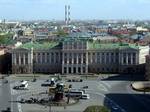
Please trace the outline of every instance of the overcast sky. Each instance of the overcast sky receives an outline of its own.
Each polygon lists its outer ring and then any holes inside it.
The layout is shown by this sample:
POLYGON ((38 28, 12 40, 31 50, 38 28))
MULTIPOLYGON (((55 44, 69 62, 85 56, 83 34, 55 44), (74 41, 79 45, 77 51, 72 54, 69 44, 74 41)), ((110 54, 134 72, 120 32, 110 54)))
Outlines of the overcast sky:
POLYGON ((142 19, 150 19, 150 0, 0 0, 0 19, 10 19, 31 20, 44 19, 53 20, 51 19, 59 20, 63 20, 64 18, 64 8, 65 4, 69 4, 71 7, 71 19, 75 19, 73 20, 80 19, 129 19, 135 19, 133 20, 142 19))

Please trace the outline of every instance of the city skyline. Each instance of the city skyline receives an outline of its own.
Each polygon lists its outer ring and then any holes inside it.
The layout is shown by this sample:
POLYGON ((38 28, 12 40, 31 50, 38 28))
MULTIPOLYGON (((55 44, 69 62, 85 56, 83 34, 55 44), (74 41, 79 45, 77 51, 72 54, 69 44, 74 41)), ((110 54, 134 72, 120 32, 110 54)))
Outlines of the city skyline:
POLYGON ((12 0, 1 0, 0 3, 0 10, 1 16, 0 14, 0 19, 19 20, 41 20, 39 19, 46 20, 64 20, 65 16, 64 14, 65 12, 65 5, 70 5, 71 7, 71 18, 72 20, 76 20, 80 19, 82 20, 101 19, 124 19, 143 20, 148 20, 150 19, 150 15, 148 15, 148 11, 150 10, 149 6, 150 4, 150 0, 104 0, 106 1, 98 0, 87 1, 85 0, 12 0))

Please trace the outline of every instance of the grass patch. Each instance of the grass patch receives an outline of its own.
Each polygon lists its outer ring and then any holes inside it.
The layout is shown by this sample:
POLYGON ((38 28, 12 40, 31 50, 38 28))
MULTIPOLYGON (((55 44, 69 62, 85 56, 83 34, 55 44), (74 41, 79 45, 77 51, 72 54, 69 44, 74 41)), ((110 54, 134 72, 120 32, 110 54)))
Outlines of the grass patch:
POLYGON ((110 112, 110 111, 107 107, 103 106, 95 105, 94 106, 90 106, 86 108, 83 112, 110 112))

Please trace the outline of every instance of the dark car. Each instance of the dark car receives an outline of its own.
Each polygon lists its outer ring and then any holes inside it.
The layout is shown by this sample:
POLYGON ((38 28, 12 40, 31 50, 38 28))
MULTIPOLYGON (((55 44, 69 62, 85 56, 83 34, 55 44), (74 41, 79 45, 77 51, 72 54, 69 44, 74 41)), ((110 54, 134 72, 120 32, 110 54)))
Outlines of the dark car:
POLYGON ((50 83, 44 83, 42 84, 40 85, 42 86, 46 86, 44 87, 51 86, 53 85, 50 83))
POLYGON ((19 86, 14 86, 13 89, 17 89, 15 90, 19 89, 19 86))
POLYGON ((88 86, 84 86, 81 88, 85 89, 88 89, 88 86))

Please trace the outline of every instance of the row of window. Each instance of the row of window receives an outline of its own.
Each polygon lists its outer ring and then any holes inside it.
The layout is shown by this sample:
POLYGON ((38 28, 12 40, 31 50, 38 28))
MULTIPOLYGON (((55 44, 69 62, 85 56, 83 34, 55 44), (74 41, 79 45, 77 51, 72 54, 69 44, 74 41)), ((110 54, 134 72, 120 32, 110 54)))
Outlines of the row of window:
POLYGON ((64 64, 86 64, 86 58, 83 58, 83 62, 81 58, 68 58, 70 59, 64 58, 64 64), (72 60, 73 60, 73 61, 72 62, 72 60))
POLYGON ((60 54, 58 53, 57 52, 54 56, 54 52, 53 54, 52 52, 50 56, 49 53, 45 53, 42 55, 38 55, 37 58, 34 54, 34 63, 53 63, 51 64, 55 63, 53 64, 57 63, 56 64, 61 62, 62 60, 60 59, 62 59, 60 54))
POLYGON ((89 71, 92 72, 117 72, 118 70, 118 68, 113 68, 107 67, 103 67, 101 68, 89 68, 89 71))
POLYGON ((73 67, 68 67, 68 71, 66 66, 65 68, 64 66, 64 73, 86 73, 86 68, 84 67, 83 66, 81 70, 81 67, 76 67, 78 68, 75 67, 71 68, 73 67))
POLYGON ((64 42, 63 45, 63 49, 86 49, 87 47, 85 46, 87 46, 86 42, 79 42, 81 43, 77 42, 71 42, 67 43, 69 42, 64 42))

